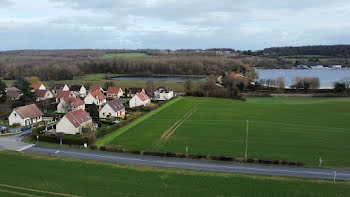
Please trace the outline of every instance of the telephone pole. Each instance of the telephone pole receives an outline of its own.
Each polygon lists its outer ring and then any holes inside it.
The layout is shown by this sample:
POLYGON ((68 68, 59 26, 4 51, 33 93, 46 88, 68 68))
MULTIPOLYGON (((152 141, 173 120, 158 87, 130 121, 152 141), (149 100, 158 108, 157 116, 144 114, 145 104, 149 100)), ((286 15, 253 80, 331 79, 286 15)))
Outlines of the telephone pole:
POLYGON ((245 155, 245 160, 247 160, 248 146, 248 134, 249 126, 249 122, 247 119, 246 132, 246 140, 245 155))

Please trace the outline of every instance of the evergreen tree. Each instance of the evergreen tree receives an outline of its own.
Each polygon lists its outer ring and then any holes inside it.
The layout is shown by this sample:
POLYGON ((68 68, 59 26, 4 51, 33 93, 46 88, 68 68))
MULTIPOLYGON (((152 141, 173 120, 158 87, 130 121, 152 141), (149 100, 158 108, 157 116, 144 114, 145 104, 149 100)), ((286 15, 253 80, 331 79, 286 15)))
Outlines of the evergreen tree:
POLYGON ((13 85, 15 87, 19 89, 21 93, 19 100, 22 104, 32 103, 36 101, 36 95, 34 90, 31 86, 31 83, 25 78, 21 76, 17 78, 13 85))
POLYGON ((7 86, 1 79, 0 82, 0 103, 4 103, 7 99, 6 90, 7 86))

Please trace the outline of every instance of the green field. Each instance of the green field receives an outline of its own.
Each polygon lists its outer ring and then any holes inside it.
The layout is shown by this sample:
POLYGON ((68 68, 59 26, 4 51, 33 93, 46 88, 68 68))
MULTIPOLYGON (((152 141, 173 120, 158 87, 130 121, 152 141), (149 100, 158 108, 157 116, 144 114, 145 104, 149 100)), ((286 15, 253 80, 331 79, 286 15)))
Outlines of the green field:
POLYGON ((297 161, 305 162, 309 166, 317 166, 321 156, 323 160, 323 167, 350 168, 350 159, 349 155, 350 149, 350 98, 249 98, 247 102, 228 99, 184 97, 171 105, 163 107, 148 118, 130 127, 119 136, 113 133, 99 140, 96 144, 103 145, 120 145, 125 148, 134 149, 179 152, 185 152, 185 146, 189 146, 189 154, 225 155, 243 158, 245 149, 246 120, 249 120, 249 137, 248 158, 297 161))
POLYGON ((26 153, 0 152, 0 196, 8 197, 17 196, 45 196, 64 197, 90 196, 94 197, 99 196, 211 196, 277 196, 350 196, 350 186, 349 182, 338 181, 334 183, 330 180, 317 180, 290 178, 271 177, 244 175, 171 169, 138 166, 86 161, 64 158, 59 158, 44 156, 34 155, 26 153))
POLYGON ((112 54, 106 54, 101 57, 104 59, 119 57, 145 57, 149 56, 148 54, 144 53, 116 53, 112 54))

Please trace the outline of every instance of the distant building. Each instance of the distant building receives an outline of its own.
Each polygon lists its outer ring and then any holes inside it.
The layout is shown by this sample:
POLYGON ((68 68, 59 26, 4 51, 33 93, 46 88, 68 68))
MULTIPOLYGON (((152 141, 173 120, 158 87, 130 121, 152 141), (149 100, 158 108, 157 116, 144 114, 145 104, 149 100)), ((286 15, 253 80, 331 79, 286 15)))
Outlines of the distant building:
POLYGON ((92 130, 93 128, 92 119, 88 113, 86 111, 82 110, 76 110, 78 111, 73 111, 68 113, 57 123, 56 128, 56 133, 60 133, 61 132, 67 134, 82 134, 84 128, 90 129, 92 130))
POLYGON ((158 100, 169 100, 174 97, 173 91, 169 90, 169 88, 167 87, 159 87, 155 90, 154 95, 155 99, 158 100))
POLYGON ((107 91, 107 96, 108 98, 119 99, 120 97, 124 95, 124 93, 120 87, 109 87, 107 91))
POLYGON ((143 91, 139 93, 136 93, 134 97, 132 97, 132 98, 129 102, 130 109, 131 108, 141 106, 146 106, 150 104, 151 102, 151 101, 148 95, 143 91))
POLYGON ((131 87, 133 88, 128 88, 127 93, 127 97, 133 97, 138 93, 144 92, 146 91, 142 88, 138 87, 131 87))
POLYGON ((55 84, 53 88, 52 92, 55 94, 61 90, 64 91, 69 91, 69 86, 66 84, 55 84))
POLYGON ((98 91, 89 92, 89 93, 84 99, 85 104, 94 104, 100 106, 105 104, 106 102, 106 97, 102 92, 98 90, 98 91))
POLYGON ((38 89, 36 90, 35 91, 37 97, 37 101, 40 101, 50 99, 54 97, 54 96, 50 90, 45 90, 47 89, 43 90, 38 89))
POLYGON ((6 88, 6 92, 8 99, 13 100, 18 100, 20 96, 20 91, 19 89, 15 87, 10 87, 12 88, 6 88))
POLYGON ((79 109, 85 110, 85 104, 80 98, 70 97, 64 97, 57 106, 57 112, 60 113, 67 113, 71 111, 81 110, 79 109))
POLYGON ((325 67, 322 65, 314 65, 316 66, 311 66, 311 69, 323 69, 325 67))
POLYGON ((342 65, 330 65, 329 68, 334 69, 342 69, 342 65))
POLYGON ((18 124, 22 126, 27 126, 35 124, 40 122, 44 120, 42 118, 44 114, 42 112, 35 104, 29 104, 31 105, 22 106, 14 109, 12 113, 10 115, 8 119, 9 119, 9 124, 11 125, 18 124))
POLYGON ((117 99, 115 99, 115 100, 107 102, 107 104, 103 106, 99 112, 99 117, 102 118, 114 118, 119 117, 124 118, 125 114, 125 107, 121 101, 117 99))
POLYGON ((78 97, 85 97, 87 95, 87 91, 85 87, 82 85, 71 85, 69 89, 71 91, 78 97))

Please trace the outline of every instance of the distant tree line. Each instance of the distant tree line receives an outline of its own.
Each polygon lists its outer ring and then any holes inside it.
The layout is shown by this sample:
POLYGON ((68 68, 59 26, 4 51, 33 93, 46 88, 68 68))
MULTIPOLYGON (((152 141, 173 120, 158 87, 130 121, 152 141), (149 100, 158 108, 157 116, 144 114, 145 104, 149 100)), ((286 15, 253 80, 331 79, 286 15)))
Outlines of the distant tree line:
POLYGON ((349 57, 350 55, 350 45, 317 45, 315 46, 311 46, 289 47, 278 47, 266 48, 260 51, 255 52, 257 55, 274 56, 285 56, 306 55, 321 55, 325 56, 342 57, 349 57))

